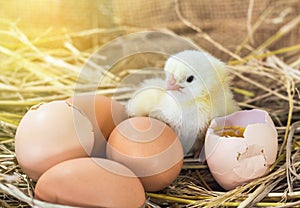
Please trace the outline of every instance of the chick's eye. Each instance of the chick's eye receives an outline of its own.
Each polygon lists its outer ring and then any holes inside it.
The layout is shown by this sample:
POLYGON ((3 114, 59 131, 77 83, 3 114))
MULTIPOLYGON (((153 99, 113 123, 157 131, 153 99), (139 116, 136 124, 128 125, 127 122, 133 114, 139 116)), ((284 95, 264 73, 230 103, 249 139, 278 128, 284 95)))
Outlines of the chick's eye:
POLYGON ((189 83, 190 83, 194 80, 194 76, 192 75, 188 77, 187 77, 186 81, 189 83))

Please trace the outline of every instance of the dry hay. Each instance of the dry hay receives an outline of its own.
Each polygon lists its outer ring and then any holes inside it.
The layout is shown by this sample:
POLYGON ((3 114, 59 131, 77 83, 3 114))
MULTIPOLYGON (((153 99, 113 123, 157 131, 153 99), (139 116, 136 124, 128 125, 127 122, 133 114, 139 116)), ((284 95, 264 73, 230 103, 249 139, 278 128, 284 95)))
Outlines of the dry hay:
MULTIPOLYGON (((219 187, 210 174, 207 165, 194 162, 186 162, 179 177, 172 185, 158 193, 147 193, 149 201, 147 207, 179 207, 183 206, 192 207, 203 207, 232 206, 247 207, 251 206, 262 207, 291 207, 300 206, 300 188, 298 171, 300 167, 299 148, 300 135, 299 131, 300 109, 300 95, 297 87, 300 83, 300 45, 293 45, 271 51, 267 48, 272 44, 275 43, 299 25, 300 16, 294 18, 289 21, 270 37, 262 42, 258 47, 252 48, 251 38, 257 28, 261 27, 263 23, 263 17, 250 27, 251 33, 235 52, 230 51, 196 26, 184 18, 177 6, 177 15, 184 25, 218 50, 230 57, 228 64, 233 76, 232 87, 240 106, 244 109, 260 108, 269 112, 276 125, 279 136, 279 142, 280 146, 276 163, 271 168, 271 173, 233 190, 226 192, 219 187)), ((29 107, 35 104, 60 99, 64 99, 73 95, 75 84, 78 93, 87 92, 95 88, 95 83, 85 76, 79 76, 82 68, 94 50, 79 51, 73 44, 72 39, 88 38, 94 34, 124 34, 137 31, 137 29, 132 27, 111 29, 112 30, 98 29, 90 30, 58 36, 45 36, 28 39, 15 23, 0 20, 1 27, 0 38, 0 58, 1 62, 0 85, 0 182, 1 195, 0 199, 2 207, 24 207, 28 206, 53 207, 65 207, 63 206, 49 204, 33 199, 34 184, 22 171, 18 165, 14 152, 14 136, 18 123, 29 107), (59 43, 53 48, 48 48, 44 46, 54 42, 59 43), (11 45, 7 44, 9 38, 11 45)), ((116 89, 118 85, 118 77, 135 70, 127 65, 127 69, 117 76, 112 73, 112 79, 116 76, 113 82, 97 86, 97 93, 109 96, 113 95, 122 102, 129 98, 133 88, 119 89, 116 97, 116 89)), ((163 66, 163 61, 154 63, 159 67, 163 66)), ((146 61, 148 65, 154 64, 146 61)))

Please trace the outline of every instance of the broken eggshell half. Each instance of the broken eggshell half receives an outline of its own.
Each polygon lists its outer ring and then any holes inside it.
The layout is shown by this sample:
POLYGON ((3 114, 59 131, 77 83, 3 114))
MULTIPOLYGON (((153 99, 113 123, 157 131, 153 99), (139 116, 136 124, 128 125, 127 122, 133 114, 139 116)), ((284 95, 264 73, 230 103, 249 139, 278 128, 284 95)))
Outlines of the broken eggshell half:
POLYGON ((268 174, 269 168, 276 160, 278 146, 277 133, 274 123, 266 111, 256 109, 239 111, 224 117, 219 117, 212 120, 206 134, 205 145, 205 152, 206 158, 210 171, 216 180, 224 189, 229 190, 248 182, 254 179, 268 174))

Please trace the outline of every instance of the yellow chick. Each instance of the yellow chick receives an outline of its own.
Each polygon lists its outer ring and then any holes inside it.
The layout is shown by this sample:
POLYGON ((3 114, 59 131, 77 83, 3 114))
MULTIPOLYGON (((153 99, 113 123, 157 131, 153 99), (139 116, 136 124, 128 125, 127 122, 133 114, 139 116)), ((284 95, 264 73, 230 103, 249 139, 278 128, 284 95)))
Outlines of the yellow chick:
POLYGON ((208 53, 194 50, 186 50, 170 56, 166 62, 164 68, 165 76, 165 80, 157 78, 153 79, 145 80, 134 94, 127 104, 127 111, 130 116, 149 116, 163 121, 170 125, 176 132, 182 144, 185 155, 194 154, 198 156, 202 148, 206 131, 211 119, 220 116, 224 116, 240 109, 234 99, 230 89, 228 72, 225 64, 208 53))

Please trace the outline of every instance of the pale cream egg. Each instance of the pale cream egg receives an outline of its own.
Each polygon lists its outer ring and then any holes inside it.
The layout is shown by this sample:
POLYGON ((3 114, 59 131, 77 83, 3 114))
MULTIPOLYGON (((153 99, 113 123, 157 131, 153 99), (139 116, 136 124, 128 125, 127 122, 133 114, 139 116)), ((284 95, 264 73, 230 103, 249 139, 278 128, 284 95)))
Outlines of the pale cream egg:
POLYGON ((22 169, 28 176, 34 180, 36 180, 49 168, 63 161, 75 158, 91 156, 94 146, 94 136, 92 124, 86 116, 65 101, 53 101, 51 102, 35 106, 34 106, 24 115, 17 129, 15 137, 15 151, 18 162, 22 169))

